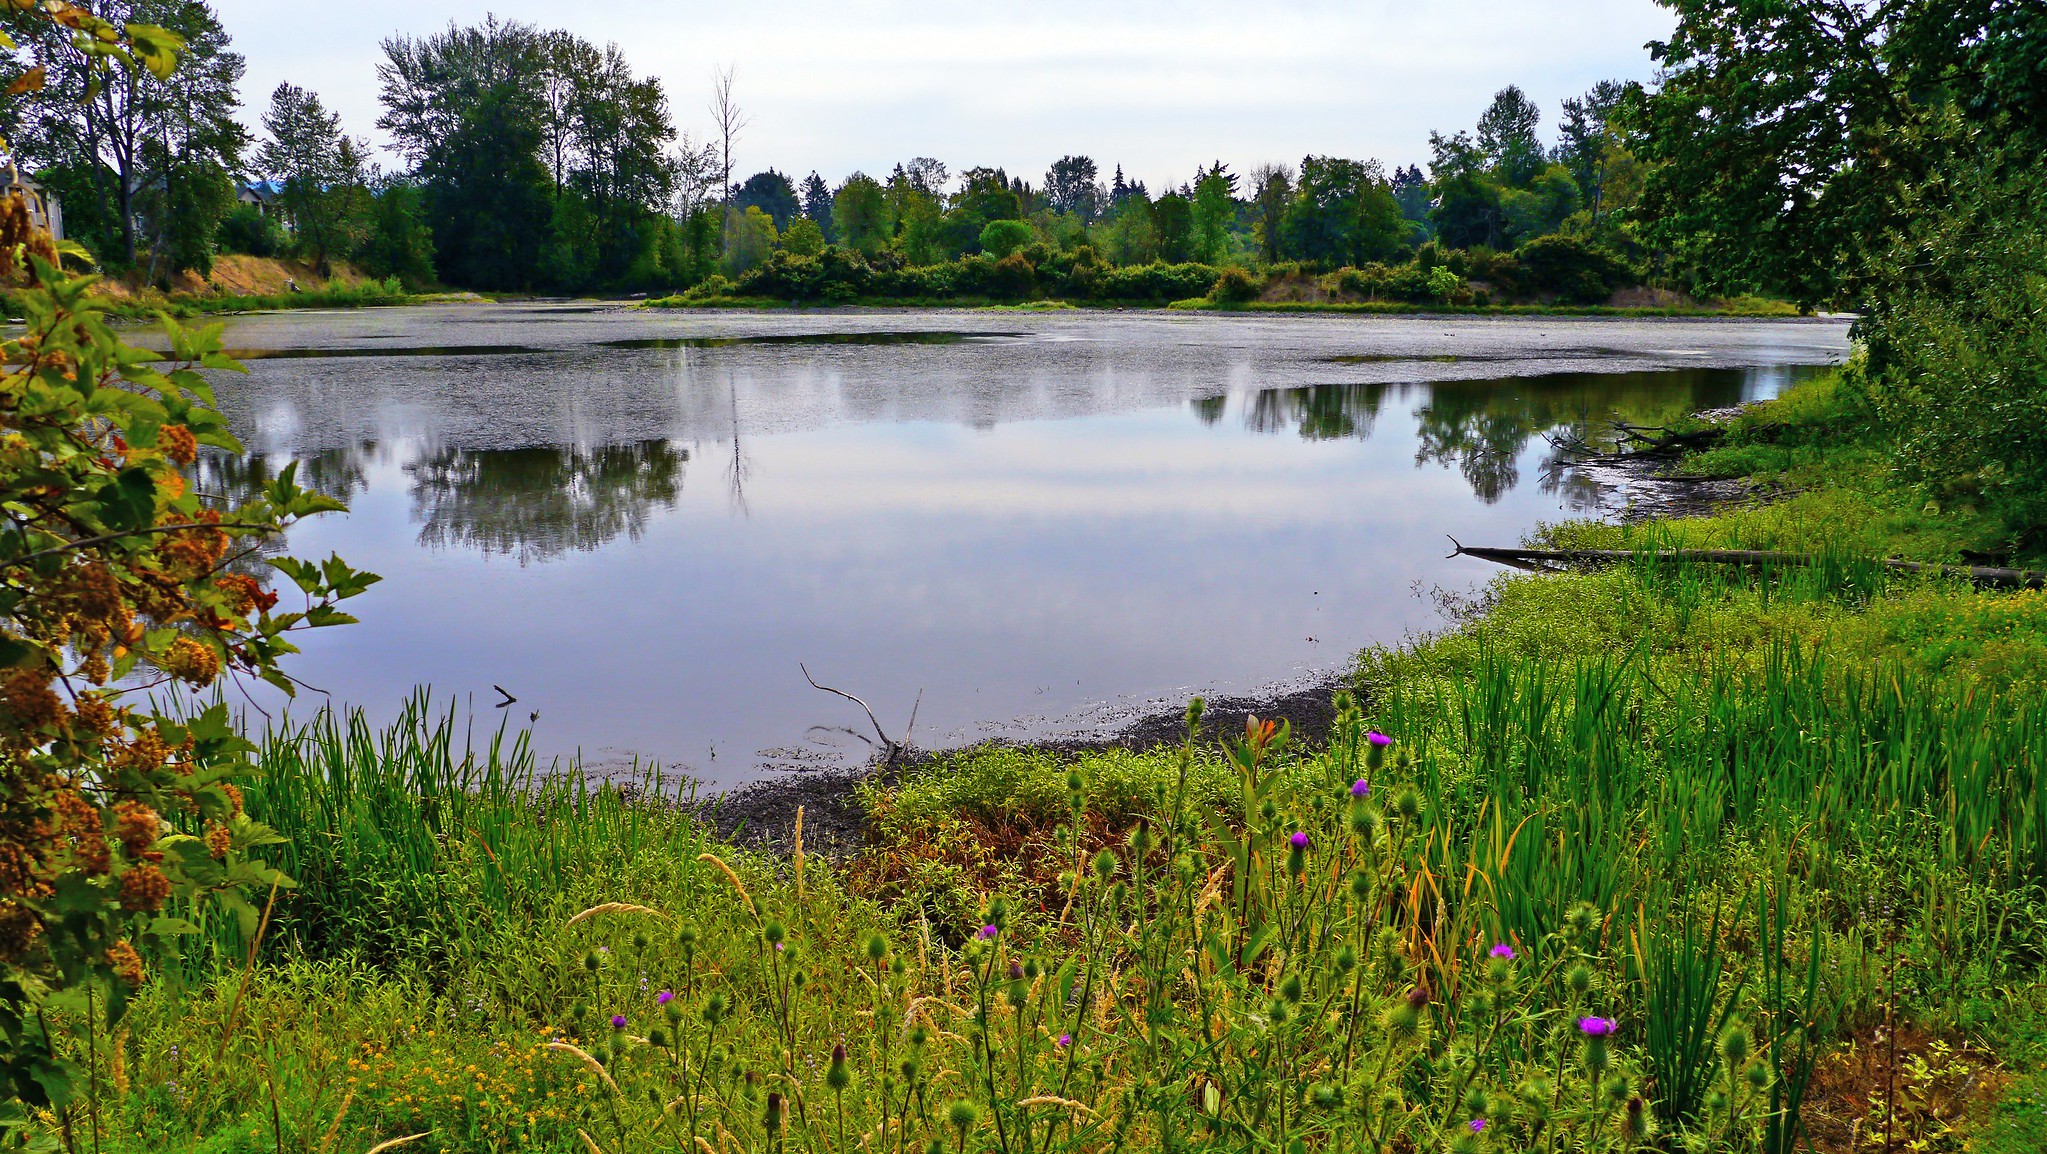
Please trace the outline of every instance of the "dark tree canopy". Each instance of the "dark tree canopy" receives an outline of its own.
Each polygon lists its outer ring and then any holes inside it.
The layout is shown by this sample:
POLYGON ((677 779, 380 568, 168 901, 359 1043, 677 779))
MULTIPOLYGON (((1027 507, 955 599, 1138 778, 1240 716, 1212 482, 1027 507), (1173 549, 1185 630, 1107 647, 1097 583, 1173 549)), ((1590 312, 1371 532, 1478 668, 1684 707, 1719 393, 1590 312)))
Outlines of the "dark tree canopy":
POLYGON ((743 213, 747 207, 757 207, 770 216, 778 231, 787 229, 789 222, 804 212, 803 200, 787 176, 772 168, 749 177, 736 188, 733 197, 734 211, 743 213))

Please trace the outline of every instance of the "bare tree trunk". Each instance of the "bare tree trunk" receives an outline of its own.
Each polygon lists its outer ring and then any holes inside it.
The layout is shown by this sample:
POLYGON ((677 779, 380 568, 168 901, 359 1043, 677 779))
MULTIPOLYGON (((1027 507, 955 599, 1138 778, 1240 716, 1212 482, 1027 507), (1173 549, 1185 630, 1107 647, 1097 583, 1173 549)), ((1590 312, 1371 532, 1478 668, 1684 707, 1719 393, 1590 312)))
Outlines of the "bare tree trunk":
POLYGON ((729 66, 714 75, 714 95, 710 110, 720 134, 722 158, 721 176, 723 212, 721 249, 729 247, 732 211, 732 152, 734 141, 750 121, 736 102, 734 89, 737 66, 729 66))

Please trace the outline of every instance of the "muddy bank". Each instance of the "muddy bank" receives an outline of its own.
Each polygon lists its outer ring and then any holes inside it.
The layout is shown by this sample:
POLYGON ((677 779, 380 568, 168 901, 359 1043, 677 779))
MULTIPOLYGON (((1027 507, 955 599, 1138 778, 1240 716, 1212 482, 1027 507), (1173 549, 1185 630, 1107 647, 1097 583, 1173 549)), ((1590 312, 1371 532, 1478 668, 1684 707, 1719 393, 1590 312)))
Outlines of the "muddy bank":
MULTIPOLYGON (((701 810, 723 838, 780 853, 793 852, 796 814, 802 810, 805 853, 842 857, 858 849, 864 838, 866 814, 858 795, 863 784, 883 782, 931 763, 939 754, 914 749, 890 764, 877 761, 856 769, 821 769, 801 771, 733 789, 705 804, 701 810)), ((1289 724, 1297 741, 1318 745, 1333 726, 1335 693, 1346 685, 1343 677, 1329 676, 1304 685, 1290 684, 1252 695, 1217 697, 1206 702, 1199 738, 1204 744, 1243 733, 1249 717, 1289 724)), ((1146 711, 1110 733, 1063 736, 1009 744, 1071 755, 1113 749, 1140 751, 1179 744, 1186 736, 1185 708, 1159 707, 1146 711)))

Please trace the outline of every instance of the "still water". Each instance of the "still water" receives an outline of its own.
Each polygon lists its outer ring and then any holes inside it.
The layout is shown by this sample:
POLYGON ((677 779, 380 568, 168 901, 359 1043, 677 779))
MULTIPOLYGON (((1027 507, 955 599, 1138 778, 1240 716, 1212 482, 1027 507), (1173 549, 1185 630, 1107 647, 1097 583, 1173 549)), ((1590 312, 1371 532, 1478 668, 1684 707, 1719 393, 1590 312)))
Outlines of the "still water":
POLYGON ((1084 729, 1196 691, 1242 691, 1338 668, 1357 650, 1437 625, 1428 590, 1472 588, 1493 575, 1479 561, 1445 559, 1447 533, 1471 544, 1511 544, 1539 521, 1610 514, 1628 498, 1564 463, 1550 441, 1620 417, 1641 424, 1766 396, 1847 352, 1844 323, 957 313, 674 314, 535 303, 281 314, 236 318, 227 335, 251 371, 218 378, 219 401, 250 455, 208 461, 207 487, 232 490, 298 460, 303 478, 348 500, 352 511, 304 524, 290 543, 300 555, 338 554, 386 579, 351 605, 363 624, 307 636, 292 672, 331 698, 386 718, 421 684, 490 718, 502 685, 542 751, 603 763, 654 759, 720 786, 866 753, 842 728, 865 725, 854 706, 809 689, 800 670, 866 697, 886 724, 929 746, 1084 729))

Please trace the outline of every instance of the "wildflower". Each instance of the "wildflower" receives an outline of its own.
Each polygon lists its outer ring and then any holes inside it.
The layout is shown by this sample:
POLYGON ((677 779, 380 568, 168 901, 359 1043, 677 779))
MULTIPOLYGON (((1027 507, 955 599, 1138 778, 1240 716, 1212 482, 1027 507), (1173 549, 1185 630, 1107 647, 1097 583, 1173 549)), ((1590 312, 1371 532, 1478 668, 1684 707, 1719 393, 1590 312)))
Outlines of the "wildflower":
POLYGON ((622 1030, 626 1028, 627 1024, 627 1019, 622 1015, 614 1015, 611 1019, 611 1024, 614 1030, 622 1030))
POLYGON ((1369 797, 1371 793, 1371 788, 1367 779, 1359 778, 1351 787, 1351 793, 1354 798, 1364 799, 1369 797))
POLYGON ((1071 1047, 1072 1042, 1072 1037, 1070 1033, 1062 1033, 1056 1040, 1056 1045, 1062 1049, 1071 1047))
POLYGON ((1595 1016, 1580 1019, 1578 1026, 1581 1033, 1589 1038, 1605 1038, 1617 1031, 1617 1024, 1614 1020, 1595 1016))
POLYGON ((1291 845, 1298 850, 1303 850, 1307 849, 1310 841, 1308 833, 1302 831, 1295 831, 1289 839, 1291 845))
POLYGON ((1375 770, 1381 767, 1384 763, 1386 748, 1392 744, 1391 738, 1374 730, 1367 734, 1366 765, 1375 770))
POLYGON ((837 1044, 833 1049, 830 1063, 826 1076, 827 1085, 835 1091, 843 1091, 850 1083, 851 1078, 847 1065, 847 1053, 844 1044, 837 1044))
POLYGON ((1390 737, 1377 731, 1371 731, 1365 737, 1370 746, 1382 748, 1390 745, 1393 741, 1390 737))
POLYGON ((1486 1128, 1488 1123, 1487 1119, 1481 1118, 1473 1118, 1468 1124, 1470 1131, 1474 1134, 1481 1134, 1486 1128))
POLYGON ((1518 956, 1510 944, 1500 943, 1494 945, 1489 952, 1489 956, 1496 959, 1513 960, 1518 956))
POLYGON ((985 924, 978 932, 978 937, 983 940, 992 940, 998 935, 999 931, 995 925, 991 924, 985 924))
POLYGON ((666 990, 658 992, 655 999, 659 1005, 665 1006, 672 1002, 674 998, 673 992, 666 990))

